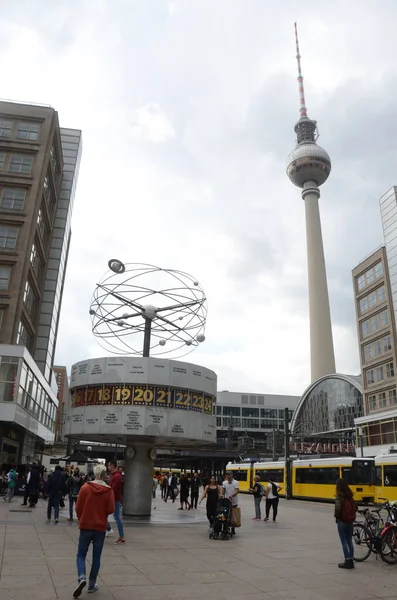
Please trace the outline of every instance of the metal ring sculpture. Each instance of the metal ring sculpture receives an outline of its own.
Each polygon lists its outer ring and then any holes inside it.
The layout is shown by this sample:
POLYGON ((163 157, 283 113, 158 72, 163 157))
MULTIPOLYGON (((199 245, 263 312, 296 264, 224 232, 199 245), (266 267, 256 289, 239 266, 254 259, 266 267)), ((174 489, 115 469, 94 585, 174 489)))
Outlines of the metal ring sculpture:
POLYGON ((89 313, 92 321, 92 331, 101 346, 107 351, 120 356, 129 355, 157 356, 167 354, 178 354, 175 358, 189 354, 199 344, 205 340, 205 328, 207 313, 207 302, 204 292, 196 279, 184 272, 145 264, 124 264, 115 258, 108 262, 109 270, 98 284, 94 292, 89 313))

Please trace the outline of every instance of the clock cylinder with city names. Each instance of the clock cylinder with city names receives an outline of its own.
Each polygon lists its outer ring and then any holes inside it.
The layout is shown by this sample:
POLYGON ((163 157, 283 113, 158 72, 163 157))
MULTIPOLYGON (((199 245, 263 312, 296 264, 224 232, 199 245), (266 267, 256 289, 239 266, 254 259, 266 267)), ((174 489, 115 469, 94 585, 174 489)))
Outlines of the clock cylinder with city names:
POLYGON ((141 439, 148 438, 153 442, 157 437, 159 442, 173 445, 194 445, 198 443, 214 443, 216 435, 214 420, 217 380, 215 372, 198 365, 169 360, 150 358, 123 358, 93 359, 79 362, 72 367, 70 384, 71 404, 66 420, 65 428, 68 435, 89 440, 127 442, 132 437, 141 439))

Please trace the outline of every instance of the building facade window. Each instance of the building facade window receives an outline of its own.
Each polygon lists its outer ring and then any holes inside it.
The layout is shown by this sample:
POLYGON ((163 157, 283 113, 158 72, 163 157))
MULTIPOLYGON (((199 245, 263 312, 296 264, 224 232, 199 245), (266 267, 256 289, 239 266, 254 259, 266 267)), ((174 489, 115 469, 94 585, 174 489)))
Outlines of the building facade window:
POLYGON ((2 170, 4 169, 6 154, 4 152, 0 152, 0 170, 2 170))
POLYGON ((0 265, 0 291, 7 291, 9 287, 9 285, 11 274, 11 266, 5 265, 0 265))
POLYGON ((40 129, 40 124, 32 122, 19 122, 18 124, 16 137, 20 139, 24 139, 34 141, 38 140, 40 129))
POLYGON ((28 313, 32 320, 34 321, 36 310, 38 304, 38 300, 36 295, 30 282, 26 280, 23 298, 23 302, 28 313))
POLYGON ((58 161, 56 153, 55 148, 53 145, 50 150, 50 161, 55 174, 56 173, 59 171, 58 161))
POLYGON ((17 210, 19 211, 23 210, 25 200, 26 196, 26 190, 21 188, 8 188, 6 187, 1 190, 1 208, 9 210, 17 210))
POLYGON ((364 348, 364 361, 367 362, 374 359, 379 357, 391 351, 392 348, 391 343, 391 334, 385 336, 380 339, 365 345, 364 348))
POLYGON ((391 378, 394 377, 394 365, 392 361, 383 365, 381 365, 371 369, 367 369, 365 372, 366 380, 367 385, 371 385, 375 383, 378 383, 391 378))
POLYGON ((373 284, 376 280, 382 277, 384 273, 383 266, 382 262, 379 262, 373 267, 367 270, 364 274, 360 275, 357 279, 357 283, 358 291, 360 291, 366 287, 373 284))
POLYGON ((42 281, 41 280, 44 269, 44 262, 41 256, 36 243, 33 243, 30 256, 30 264, 34 274, 38 282, 42 281))
POLYGON ((385 286, 383 285, 378 288, 372 292, 360 299, 359 303, 360 313, 361 315, 368 311, 372 309, 376 306, 386 301, 386 295, 385 286))
POLYGON ((6 138, 10 138, 13 124, 13 122, 8 120, 2 119, 0 119, 0 137, 6 138))
POLYGON ((27 174, 31 172, 33 161, 33 157, 28 155, 16 154, 11 155, 8 170, 9 172, 18 173, 22 173, 27 174))
POLYGON ((4 249, 13 250, 16 248, 17 241, 19 228, 17 227, 2 225, 0 223, 0 248, 4 249))
POLYGON ((33 338, 29 330, 22 320, 21 320, 18 327, 17 337, 16 344, 24 346, 30 351, 32 350, 32 344, 33 338))
POLYGON ((373 394, 368 395, 368 406, 369 412, 372 412, 390 407, 395 407, 397 404, 397 392, 396 387, 388 390, 373 394))
POLYGON ((389 323, 389 319, 388 310, 386 309, 362 322, 361 323, 361 330, 362 338, 365 338, 372 334, 376 333, 380 329, 386 327, 389 323))

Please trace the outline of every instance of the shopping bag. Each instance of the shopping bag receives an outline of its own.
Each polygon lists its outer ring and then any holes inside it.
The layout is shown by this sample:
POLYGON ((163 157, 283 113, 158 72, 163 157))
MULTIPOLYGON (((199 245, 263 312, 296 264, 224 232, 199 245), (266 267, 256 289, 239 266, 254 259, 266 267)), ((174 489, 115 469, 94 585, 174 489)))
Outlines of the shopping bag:
POLYGON ((241 508, 239 507, 234 507, 232 508, 231 519, 231 523, 232 527, 241 527, 241 508))

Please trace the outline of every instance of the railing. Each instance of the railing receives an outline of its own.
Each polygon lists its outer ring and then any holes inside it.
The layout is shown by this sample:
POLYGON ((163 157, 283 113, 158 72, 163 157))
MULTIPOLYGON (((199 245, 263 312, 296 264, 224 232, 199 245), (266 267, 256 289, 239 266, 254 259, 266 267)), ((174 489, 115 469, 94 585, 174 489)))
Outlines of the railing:
POLYGON ((51 105, 42 103, 34 102, 23 101, 17 100, 0 98, 0 102, 5 102, 9 103, 26 105, 31 106, 35 106, 47 108, 53 108, 51 105))

